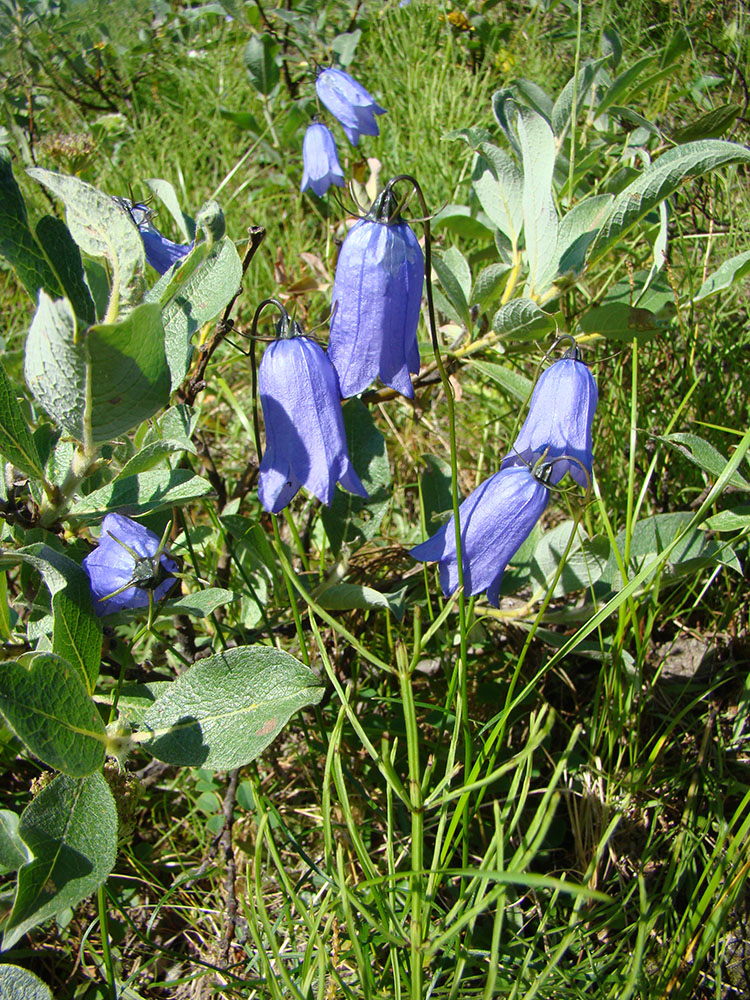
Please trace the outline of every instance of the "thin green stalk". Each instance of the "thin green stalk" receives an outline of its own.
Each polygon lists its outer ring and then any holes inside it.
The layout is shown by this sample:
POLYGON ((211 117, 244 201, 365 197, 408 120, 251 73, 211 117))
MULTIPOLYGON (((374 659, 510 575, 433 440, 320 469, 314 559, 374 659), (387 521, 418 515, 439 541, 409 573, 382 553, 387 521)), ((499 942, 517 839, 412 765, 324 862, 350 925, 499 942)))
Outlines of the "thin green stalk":
POLYGON ((422 948, 424 933, 422 922, 422 904, 424 896, 424 813, 419 755, 419 737, 411 674, 405 648, 400 644, 396 651, 399 683, 405 724, 409 777, 409 789, 411 820, 411 868, 410 885, 411 907, 410 941, 411 991, 412 1000, 423 1000, 423 955, 422 948))
POLYGON ((294 621, 302 657, 306 665, 310 666, 310 661, 295 592, 291 577, 292 571, 284 555, 278 524, 277 515, 272 514, 271 518, 277 555, 282 566, 285 584, 294 621))
POLYGON ((99 918, 103 958, 106 975, 107 988, 112 1000, 117 1000, 118 995, 109 937, 108 911, 104 883, 97 888, 97 903, 99 918))

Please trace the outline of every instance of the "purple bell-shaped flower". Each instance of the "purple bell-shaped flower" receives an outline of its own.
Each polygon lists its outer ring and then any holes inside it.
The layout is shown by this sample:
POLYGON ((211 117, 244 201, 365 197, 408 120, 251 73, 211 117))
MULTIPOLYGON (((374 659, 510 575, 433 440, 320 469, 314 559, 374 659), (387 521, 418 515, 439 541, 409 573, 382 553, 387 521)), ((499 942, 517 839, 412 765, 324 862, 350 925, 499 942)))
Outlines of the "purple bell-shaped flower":
POLYGON ((177 244, 162 235, 152 224, 153 212, 148 205, 141 203, 132 203, 128 198, 114 197, 115 201, 128 212, 131 218, 138 228, 144 247, 147 262, 161 275, 165 273, 176 263, 184 259, 193 248, 193 244, 177 244))
POLYGON ((348 397, 363 391, 377 377, 403 395, 412 398, 414 394, 409 373, 419 373, 420 363, 417 336, 424 276, 424 258, 418 240, 408 224, 395 215, 395 198, 387 187, 367 217, 355 224, 347 236, 340 250, 333 288, 334 313, 331 321, 328 354, 338 374, 342 395, 348 397))
POLYGON ((339 162, 334 136, 324 123, 314 122, 307 128, 303 142, 303 175, 301 187, 302 192, 310 187, 318 197, 322 197, 331 185, 344 186, 344 175, 339 162))
MULTIPOLYGON (((486 590, 489 603, 497 607, 502 577, 506 566, 528 536, 546 508, 550 492, 543 480, 547 470, 537 472, 523 465, 505 467, 481 483, 459 506, 464 588, 466 594, 473 595, 486 590)), ((458 564, 455 533, 455 520, 452 515, 447 523, 426 541, 411 549, 412 557, 423 562, 438 561, 440 585, 447 596, 458 588, 458 564)))
POLYGON ((347 73, 339 69, 329 68, 321 71, 316 80, 316 91, 320 100, 336 119, 340 122, 349 141, 356 146, 360 135, 377 136, 380 132, 374 116, 386 113, 384 109, 378 105, 366 89, 347 73))
POLYGON ((97 615, 102 616, 126 609, 149 606, 149 590, 153 593, 154 602, 161 600, 177 581, 171 574, 179 569, 177 563, 160 551, 160 538, 144 526, 120 514, 110 512, 103 520, 98 547, 83 559, 83 568, 89 576, 94 610, 97 615))
POLYGON ((265 426, 266 448, 261 462, 258 492, 261 503, 268 512, 277 513, 287 506, 302 486, 326 505, 331 505, 337 481, 350 492, 367 499, 368 494, 356 473, 349 457, 342 414, 337 376, 325 352, 315 341, 302 335, 298 325, 285 316, 279 325, 280 337, 266 348, 259 367, 259 390, 265 426))
POLYGON ((572 346, 564 357, 554 363, 541 374, 533 391, 528 414, 514 443, 512 452, 502 461, 503 468, 514 465, 532 463, 542 452, 551 464, 550 483, 557 484, 568 471, 574 481, 585 488, 589 485, 593 466, 592 443, 592 423, 598 400, 598 393, 596 383, 588 368, 581 360, 577 347, 572 346))

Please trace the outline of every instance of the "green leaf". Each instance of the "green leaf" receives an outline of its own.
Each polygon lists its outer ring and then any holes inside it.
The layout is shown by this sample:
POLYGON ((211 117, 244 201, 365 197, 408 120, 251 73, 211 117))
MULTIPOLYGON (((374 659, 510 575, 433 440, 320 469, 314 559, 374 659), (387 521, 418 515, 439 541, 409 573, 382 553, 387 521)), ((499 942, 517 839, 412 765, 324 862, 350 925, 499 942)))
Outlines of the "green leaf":
POLYGON ((173 389, 180 385, 188 371, 192 352, 191 338, 206 323, 215 319, 238 292, 242 277, 242 264, 233 242, 225 236, 211 248, 206 258, 188 279, 180 284, 177 291, 164 307, 163 314, 166 353, 173 389))
POLYGON ((490 220, 510 241, 513 246, 518 244, 523 223, 523 207, 522 203, 523 177, 517 165, 507 152, 488 142, 481 142, 472 173, 472 187, 484 211, 490 220))
POLYGON ((83 572, 84 579, 68 586, 54 595, 52 599, 52 610, 54 623, 52 651, 79 668, 89 693, 93 692, 100 666, 102 643, 102 625, 92 609, 89 580, 83 572))
MULTIPOLYGON (((711 444, 695 434, 689 433, 674 433, 658 438, 678 451, 713 478, 717 479, 727 466, 729 460, 711 444)), ((734 487, 745 491, 750 490, 750 482, 736 471, 729 479, 729 484, 734 487)))
POLYGON ((243 60, 247 69, 252 84, 259 93, 268 96, 278 84, 280 77, 280 69, 276 62, 276 55, 280 47, 267 32, 260 36, 253 36, 247 44, 243 52, 243 60))
POLYGON ((499 336, 521 341, 539 339, 556 328, 554 316, 546 313, 533 301, 525 298, 510 300, 495 313, 493 320, 492 328, 499 336))
POLYGON ((85 340, 90 360, 92 415, 92 436, 94 443, 105 443, 123 434, 160 410, 169 401, 170 383, 164 348, 164 333, 159 307, 146 302, 132 310, 124 321, 109 325, 92 326, 86 331, 85 340))
POLYGON ((596 108, 596 115, 600 116, 612 105, 621 101, 623 97, 630 89, 644 70, 654 61, 655 55, 651 54, 643 57, 622 73, 613 81, 596 108))
POLYGON ((27 382, 36 400, 55 421, 79 441, 85 441, 88 431, 93 444, 104 443, 131 429, 165 405, 169 396, 169 377, 164 350, 164 335, 159 307, 151 302, 134 308, 123 321, 109 325, 96 325, 80 332, 71 304, 65 299, 53 301, 41 291, 39 304, 27 338, 24 369, 27 382))
MULTIPOLYGON (((207 617, 219 607, 227 604, 236 599, 237 595, 233 591, 220 588, 208 588, 193 594, 185 595, 173 600, 162 601, 154 605, 154 617, 164 616, 185 615, 200 618, 207 617)), ((107 624, 112 625, 128 622, 143 615, 143 609, 136 608, 118 612, 107 617, 107 624)))
POLYGON ((338 58, 339 65, 345 70, 353 60, 357 47, 362 35, 361 29, 357 29, 353 31, 336 35, 331 44, 331 48, 338 58))
POLYGON ((162 464, 165 457, 172 454, 178 454, 188 449, 195 454, 196 450, 192 443, 188 442, 190 448, 186 449, 185 440, 176 440, 163 439, 146 445, 124 465, 116 478, 121 479, 139 475, 152 469, 162 464))
POLYGON ((553 106, 550 118, 550 122, 555 136, 559 139, 566 133, 570 125, 573 108, 574 96, 576 100, 577 113, 580 114, 588 94, 601 67, 608 62, 608 56, 594 60, 585 60, 578 73, 573 75, 564 86, 553 106))
POLYGON ((233 111, 222 106, 219 110, 220 117, 235 124, 239 129, 250 131, 258 135, 263 132, 263 128, 252 113, 244 111, 233 111))
POLYGON ((112 293, 117 307, 115 311, 118 315, 126 312, 142 301, 146 288, 144 275, 145 267, 145 253, 140 235, 128 212, 111 197, 76 177, 56 173, 40 168, 30 168, 27 172, 33 178, 45 186, 65 203, 67 224, 73 238, 85 255, 105 258, 111 266, 114 283, 112 293))
POLYGON ((63 221, 53 216, 45 216, 37 224, 36 235, 55 271, 63 290, 63 294, 71 303, 77 316, 87 324, 95 323, 97 318, 95 305, 86 282, 80 251, 63 221))
POLYGON ((609 194, 591 196, 579 202, 561 219, 558 237, 558 248, 559 256, 557 274, 578 276, 583 269, 587 250, 609 212, 614 196, 609 194))
POLYGON ((280 650, 265 646, 247 646, 232 649, 198 662, 178 677, 145 714, 142 725, 154 733, 145 748, 158 759, 174 764, 226 770, 241 766, 256 758, 275 738, 293 714, 305 706, 318 703, 325 692, 315 674, 292 656, 280 650))
POLYGON ((0 813, 0 865, 11 871, 15 871, 28 860, 28 855, 18 833, 19 816, 10 810, 2 809, 0 813))
POLYGON ((115 863, 117 835, 117 812, 112 794, 102 775, 97 773, 82 779, 74 779, 64 775, 58 776, 34 798, 21 815, 18 833, 32 856, 19 870, 16 895, 13 909, 5 925, 3 950, 10 948, 30 929, 86 898, 107 878, 115 863))
POLYGON ((656 160, 638 177, 616 196, 608 218, 595 240, 589 261, 589 266, 600 259, 628 233, 640 220, 679 188, 685 180, 731 164, 750 163, 750 150, 738 144, 717 140, 704 140, 677 147, 666 152, 656 160))
POLYGON ((107 512, 116 511, 132 517, 153 512, 176 505, 182 505, 212 492, 211 484, 207 480, 195 475, 188 469, 169 470, 162 467, 141 474, 117 480, 81 498, 73 504, 69 512, 71 517, 86 523, 100 520, 107 512))
POLYGON ((523 194, 522 198, 525 241, 525 254, 529 269, 525 292, 526 296, 538 295, 547 290, 556 274, 559 257, 557 252, 558 218, 552 194, 552 179, 555 162, 555 141, 552 129, 542 116, 527 108, 518 108, 517 128, 523 163, 523 194))
POLYGON ((677 130, 672 137, 676 143, 685 143, 697 140, 720 138, 725 133, 730 130, 738 116, 742 111, 742 106, 735 104, 727 103, 705 113, 689 124, 677 130))
POLYGON ((434 533, 442 524, 446 518, 446 514, 452 512, 451 468, 449 463, 438 456, 430 454, 423 454, 422 459, 426 467, 420 476, 420 493, 427 535, 434 533))
POLYGON ((467 359, 467 361, 481 373, 494 381, 509 395, 525 404, 529 400, 533 387, 533 382, 520 372, 510 368, 489 362, 467 359))
POLYGON ((436 232, 445 229, 461 237, 485 240, 491 238, 492 230, 490 221, 482 211, 478 214, 465 205, 448 204, 432 218, 432 231, 436 232))
POLYGON ((24 473, 40 480, 43 476, 42 463, 30 431, 17 400, 17 394, 4 369, 0 363, 0 454, 24 473))
POLYGON ((321 514, 326 534, 335 553, 340 553, 342 542, 359 543, 372 538, 376 535, 390 502, 390 487, 391 479, 385 439, 377 427, 367 406, 358 399, 354 398, 347 401, 342 410, 351 462, 369 495, 368 501, 340 489, 336 490, 331 506, 322 508, 321 514))
POLYGON ((105 727, 77 669, 62 658, 52 653, 41 653, 32 657, 29 669, 14 661, 6 662, 0 675, 0 709, 8 724, 34 755, 50 766, 74 777, 82 777, 102 767, 105 757, 105 727))
POLYGON ((694 297, 692 302, 697 302, 728 288, 737 282, 750 271, 750 251, 746 251, 730 258, 723 263, 719 267, 712 275, 708 277, 694 297))
POLYGON ((641 308, 635 308, 621 302, 611 302, 589 310, 581 317, 579 324, 581 331, 586 334, 596 333, 613 339, 630 341, 637 337, 640 342, 648 339, 663 326, 651 311, 641 308))
POLYGON ((500 294, 507 282, 507 278, 511 270, 511 266, 503 262, 499 262, 488 265, 478 274, 473 292, 473 298, 478 306, 483 309, 500 294))
POLYGON ((43 289, 53 297, 58 297, 63 293, 48 260, 30 230, 24 199, 13 175, 9 150, 4 146, 0 146, 0 255, 9 262, 32 299, 36 302, 39 290, 43 289))
POLYGON ((473 325, 471 318, 469 306, 469 299, 471 292, 471 275, 468 263, 461 253, 456 248, 450 248, 441 257, 436 255, 432 259, 432 266, 437 274, 447 298, 456 311, 466 329, 470 330, 473 325))
POLYGON ((3 562, 14 563, 20 561, 32 566, 40 573, 51 595, 53 618, 53 651, 79 670, 81 679, 89 694, 93 692, 100 667, 102 639, 102 627, 92 608, 89 579, 82 567, 65 555, 42 543, 36 543, 22 549, 3 553, 3 562))
POLYGON ((54 1000, 52 993, 45 983, 34 974, 19 966, 8 964, 0 964, 0 1000, 54 1000))
MULTIPOLYGON (((561 597, 568 593, 589 588, 600 578, 608 561, 609 546, 599 540, 594 544, 582 538, 579 528, 552 597, 561 597)), ((531 563, 531 576, 537 585, 531 601, 540 600, 546 593, 556 575, 575 523, 567 519, 543 534, 536 545, 531 563)))
POLYGON ((718 532, 729 532, 744 531, 750 529, 750 505, 738 505, 737 507, 721 511, 710 517, 701 524, 701 528, 718 532))
POLYGON ((357 609, 370 610, 378 608, 383 608, 394 611, 398 605, 398 600, 394 601, 391 595, 385 594, 367 586, 348 583, 338 583, 326 587, 315 595, 316 602, 320 607, 330 610, 346 610, 357 609))
MULTIPOLYGON (((673 541, 681 534, 692 519, 692 515, 686 511, 655 515, 638 522, 633 530, 630 543, 630 564, 626 566, 629 580, 634 578, 644 566, 670 546, 673 541)), ((697 528, 686 533, 670 553, 668 561, 662 566, 662 571, 667 577, 691 571, 706 549, 705 533, 697 528)), ((600 595, 613 590, 620 590, 624 585, 615 556, 612 552, 594 589, 600 595)), ((624 562, 626 533, 624 528, 616 537, 616 543, 624 562)))
POLYGON ((181 210, 176 192, 173 186, 169 181, 159 178, 148 178, 145 183, 160 199, 164 203, 176 225, 182 238, 187 244, 194 239, 196 228, 194 220, 181 210))

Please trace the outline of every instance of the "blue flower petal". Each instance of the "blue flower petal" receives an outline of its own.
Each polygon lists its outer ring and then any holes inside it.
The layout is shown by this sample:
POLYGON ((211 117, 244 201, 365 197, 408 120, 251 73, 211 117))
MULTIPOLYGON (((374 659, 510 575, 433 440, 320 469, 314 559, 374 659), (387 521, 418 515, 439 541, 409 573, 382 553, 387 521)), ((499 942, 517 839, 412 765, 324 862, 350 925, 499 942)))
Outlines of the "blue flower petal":
POLYGON ((380 134, 375 115, 386 113, 384 109, 378 105, 368 91, 346 72, 333 68, 322 70, 316 80, 316 89, 319 99, 341 124, 350 142, 357 146, 360 134, 374 136, 380 134))
POLYGON ((334 138, 329 129, 321 123, 313 123, 307 128, 303 142, 303 177, 301 187, 302 192, 310 187, 317 196, 322 197, 332 184, 344 187, 344 175, 340 165, 334 138))
MULTIPOLYGON (((477 487, 459 506, 459 521, 461 526, 462 558, 465 593, 472 595, 487 590, 490 603, 497 605, 501 580, 505 568, 543 513, 549 498, 549 490, 524 466, 512 466, 500 470, 477 487)), ((411 555, 421 561, 439 560, 439 576, 442 589, 448 596, 458 588, 458 571, 454 519, 452 515, 448 522, 431 538, 411 550, 411 555)))
POLYGON ((326 505, 331 504, 337 483, 365 498, 367 493, 351 465, 345 435, 336 373, 322 348, 310 338, 298 336, 275 341, 265 350, 259 370, 259 389, 266 430, 266 447, 260 469, 259 496, 265 509, 276 513, 288 504, 302 485, 326 505))
POLYGON ((564 357, 553 364, 543 372, 534 388, 527 417, 513 446, 513 451, 503 460, 503 468, 523 460, 531 464, 543 452, 548 459, 560 459, 553 462, 550 483, 557 484, 568 471, 572 478, 584 488, 589 483, 593 465, 592 444, 592 423, 598 400, 597 384, 584 362, 571 357, 564 357))
POLYGON ((406 222, 386 223, 367 218, 357 223, 348 234, 339 254, 333 291, 334 314, 332 319, 328 352, 339 378, 342 395, 348 397, 363 391, 379 375, 382 381, 407 397, 414 395, 409 372, 419 372, 419 355, 416 332, 419 320, 424 272, 424 259, 417 238, 406 222))

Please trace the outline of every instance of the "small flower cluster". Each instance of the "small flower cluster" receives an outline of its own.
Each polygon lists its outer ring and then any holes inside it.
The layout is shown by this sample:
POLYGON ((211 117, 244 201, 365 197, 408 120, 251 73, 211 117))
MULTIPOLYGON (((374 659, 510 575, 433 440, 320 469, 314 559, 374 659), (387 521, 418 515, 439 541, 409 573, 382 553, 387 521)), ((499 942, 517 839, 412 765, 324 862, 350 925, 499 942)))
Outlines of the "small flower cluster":
POLYGON ((346 490, 363 497, 368 496, 350 461, 339 401, 365 390, 376 377, 405 396, 414 397, 410 374, 419 371, 420 361, 417 338, 424 274, 424 258, 415 234, 397 213, 397 201, 388 185, 367 217, 355 224, 341 247, 333 287, 333 314, 327 353, 303 333, 285 314, 278 328, 278 339, 264 352, 259 371, 259 390, 266 431, 266 448, 260 467, 259 497, 265 509, 276 514, 290 502, 302 486, 329 506, 337 480, 346 490))
MULTIPOLYGON (((459 506, 459 517, 464 591, 471 596, 486 590, 489 603, 497 607, 504 569, 531 532, 547 506, 551 485, 559 483, 567 472, 579 485, 590 486, 593 459, 591 429, 598 398, 596 383, 574 344, 565 355, 542 373, 533 391, 528 414, 510 453, 502 461, 500 470, 480 484, 459 506)), ((453 594, 459 585, 455 517, 451 517, 433 536, 411 550, 411 556, 420 561, 438 561, 441 587, 446 595, 453 594)))
MULTIPOLYGON (((361 135, 378 136, 379 130, 375 116, 386 113, 376 102, 369 92, 345 71, 329 67, 318 74, 315 86, 319 100, 340 123, 348 140, 356 147, 361 135)), ((322 197, 331 185, 344 186, 344 177, 339 160, 334 136, 326 125, 315 120, 307 129, 303 143, 303 174, 301 190, 311 189, 317 196, 322 197)))

